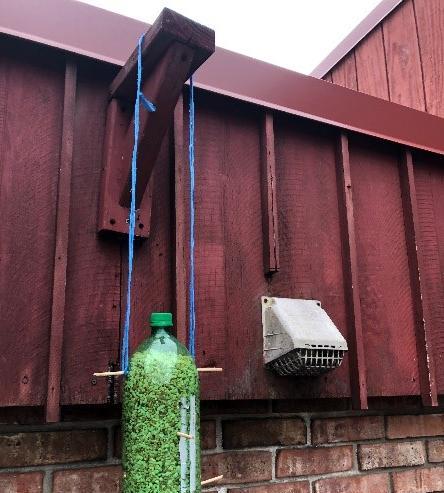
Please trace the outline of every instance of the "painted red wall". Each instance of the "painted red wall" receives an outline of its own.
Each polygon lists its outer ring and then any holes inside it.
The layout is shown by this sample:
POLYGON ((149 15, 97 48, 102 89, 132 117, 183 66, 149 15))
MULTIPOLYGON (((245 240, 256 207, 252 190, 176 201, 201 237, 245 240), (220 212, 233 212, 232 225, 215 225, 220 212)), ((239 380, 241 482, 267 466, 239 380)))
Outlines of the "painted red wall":
MULTIPOLYGON (((413 265, 418 259, 409 224, 411 213, 403 199, 411 194, 404 185, 406 148, 278 112, 271 112, 275 171, 275 236, 264 235, 263 216, 270 212, 262 196, 268 185, 265 173, 263 128, 266 109, 199 90, 196 95, 196 187, 197 361, 199 366, 223 366, 223 373, 201 375, 204 399, 244 399, 346 397, 351 395, 350 373, 367 371, 367 389, 370 396, 418 395, 421 391, 419 366, 426 356, 419 335, 423 309, 431 336, 430 354, 438 358, 444 353, 443 326, 440 322, 444 229, 440 214, 444 186, 441 156, 413 152, 418 211, 415 224, 422 232, 421 248, 425 268, 420 277, 428 280, 428 289, 421 294, 413 265), (260 295, 319 299, 352 347, 359 305, 364 360, 351 364, 350 352, 341 368, 319 379, 278 378, 263 367, 260 295), (278 246, 280 271, 266 276, 263 251, 278 246), (347 146, 347 164, 337 154, 340 143, 347 146), (349 245, 351 227, 354 235, 354 261, 350 261, 349 245), (350 293, 356 288, 355 278, 361 291, 352 307, 350 293), (350 183, 354 200, 345 201, 344 192, 350 183), (346 183, 341 181, 345 165, 350 175, 346 183)), ((48 389, 48 357, 51 346, 49 336, 55 319, 54 302, 61 291, 54 278, 57 215, 61 198, 70 192, 65 301, 63 313, 58 315, 59 327, 63 332, 61 404, 102 404, 115 398, 107 381, 93 378, 92 373, 118 365, 120 333, 126 289, 126 239, 97 235, 97 218, 108 85, 118 69, 106 64, 68 55, 46 47, 4 36, 0 37, 0 208, 3 219, 0 232, 1 373, 4 384, 0 397, 0 406, 44 406, 48 389), (59 179, 60 153, 67 138, 68 119, 72 125, 73 149, 68 164, 72 179, 67 189, 59 179), (74 63, 78 69, 74 86, 66 83, 67 65, 74 63), (75 96, 74 110, 70 113, 65 102, 75 96)), ((187 195, 186 151, 179 146, 179 132, 187 140, 187 110, 184 121, 177 121, 165 141, 153 175, 154 191, 150 238, 137 245, 134 276, 132 348, 148 335, 145 321, 152 310, 175 310, 181 340, 186 335, 187 195)), ((444 366, 437 364, 437 382, 440 393, 444 393, 444 366)))

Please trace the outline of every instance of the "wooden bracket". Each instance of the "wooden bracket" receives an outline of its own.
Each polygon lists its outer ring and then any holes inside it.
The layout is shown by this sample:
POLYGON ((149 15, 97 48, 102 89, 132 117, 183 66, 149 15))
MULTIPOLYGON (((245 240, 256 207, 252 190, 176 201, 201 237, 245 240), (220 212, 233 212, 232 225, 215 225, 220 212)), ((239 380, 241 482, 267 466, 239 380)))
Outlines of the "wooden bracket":
MULTIPOLYGON (((136 221, 136 237, 145 238, 149 236, 151 206, 152 172, 156 162, 164 136, 173 120, 173 112, 185 82, 215 50, 214 31, 165 8, 151 28, 147 31, 142 43, 142 92, 156 107, 156 112, 148 112, 142 107, 140 111, 140 123, 136 199, 137 216, 136 221)), ((132 152, 134 141, 134 120, 133 109, 136 93, 138 51, 137 47, 110 86, 110 100, 107 116, 98 230, 103 231, 128 234, 128 222, 130 199, 130 171, 132 152)))

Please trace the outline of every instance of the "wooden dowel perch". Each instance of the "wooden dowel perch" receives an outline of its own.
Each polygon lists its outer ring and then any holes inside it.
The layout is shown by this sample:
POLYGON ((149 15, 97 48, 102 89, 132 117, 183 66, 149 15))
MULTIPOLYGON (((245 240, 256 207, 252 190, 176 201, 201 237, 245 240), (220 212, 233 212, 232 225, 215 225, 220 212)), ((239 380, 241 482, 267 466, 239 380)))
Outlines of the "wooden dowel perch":
POLYGON ((123 375, 125 373, 122 371, 108 371, 106 372, 97 372, 93 373, 93 376, 100 377, 119 376, 123 375))
POLYGON ((190 440, 194 439, 194 436, 183 432, 177 432, 177 434, 179 437, 183 437, 188 439, 190 440))
POLYGON ((221 475, 216 477, 215 477, 205 480, 201 482, 201 486, 202 486, 216 482, 221 480, 225 476, 221 475))
POLYGON ((207 367, 209 368, 198 368, 198 372, 222 372, 223 370, 223 368, 211 367, 207 367))

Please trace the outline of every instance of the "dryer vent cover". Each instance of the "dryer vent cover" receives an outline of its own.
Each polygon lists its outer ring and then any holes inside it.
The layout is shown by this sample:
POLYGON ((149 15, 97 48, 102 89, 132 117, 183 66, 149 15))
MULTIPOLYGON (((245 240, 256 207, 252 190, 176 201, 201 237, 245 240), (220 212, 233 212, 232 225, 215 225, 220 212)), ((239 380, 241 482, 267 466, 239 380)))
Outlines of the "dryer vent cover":
POLYGON ((310 300, 279 298, 264 296, 262 300, 262 316, 265 365, 280 375, 305 375, 316 376, 338 367, 342 364, 343 357, 348 348, 345 340, 326 312, 321 307, 321 303, 316 300, 310 300))

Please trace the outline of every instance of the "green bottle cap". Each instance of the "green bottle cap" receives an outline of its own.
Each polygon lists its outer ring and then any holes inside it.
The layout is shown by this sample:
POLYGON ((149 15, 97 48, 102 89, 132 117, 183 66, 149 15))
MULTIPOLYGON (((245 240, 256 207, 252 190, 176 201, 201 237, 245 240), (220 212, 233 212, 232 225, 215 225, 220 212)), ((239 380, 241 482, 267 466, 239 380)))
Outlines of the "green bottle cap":
POLYGON ((152 312, 150 318, 150 325, 153 327, 169 327, 173 326, 173 318, 171 313, 167 312, 152 312))

